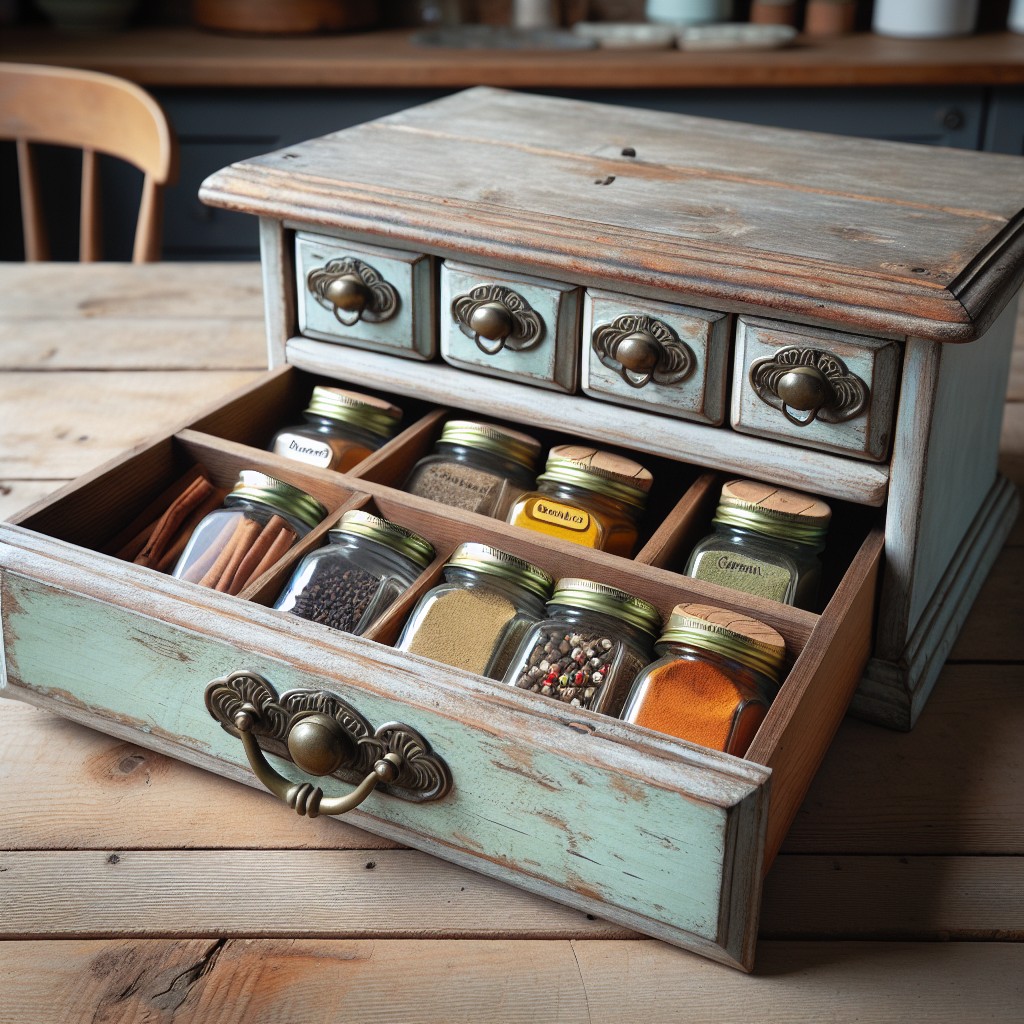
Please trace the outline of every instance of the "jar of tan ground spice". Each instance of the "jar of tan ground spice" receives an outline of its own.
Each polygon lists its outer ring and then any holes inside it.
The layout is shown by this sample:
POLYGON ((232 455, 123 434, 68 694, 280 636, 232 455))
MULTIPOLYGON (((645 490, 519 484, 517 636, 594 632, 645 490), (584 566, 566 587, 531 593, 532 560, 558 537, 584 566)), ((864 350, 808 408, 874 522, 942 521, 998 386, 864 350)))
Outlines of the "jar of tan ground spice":
POLYGON ((713 522, 714 532, 699 542, 690 555, 685 571, 688 576, 812 611, 817 607, 822 565, 820 559, 831 516, 831 510, 827 503, 813 496, 749 480, 733 480, 723 485, 720 501, 713 522))
POLYGON ((407 492, 447 505, 503 520, 515 500, 533 485, 540 444, 528 435, 504 427, 464 420, 454 420, 446 423, 432 453, 417 462, 404 486, 407 492))
POLYGON ((515 504, 506 520, 511 524, 592 548, 628 557, 632 554, 638 539, 639 527, 653 479, 651 473, 640 464, 618 455, 581 445, 565 445, 552 448, 548 456, 545 471, 538 479, 536 490, 523 495, 515 504))
POLYGON ((617 716, 629 688, 640 669, 651 660, 653 643, 661 625, 661 616, 652 604, 618 589, 585 579, 566 578, 559 580, 547 608, 547 618, 537 624, 524 639, 505 676, 505 682, 572 705, 617 716))
POLYGON ((484 544, 471 542, 459 545, 444 567, 445 582, 427 592, 418 603, 407 621, 396 646, 400 650, 495 679, 502 677, 525 632, 543 616, 545 599, 551 594, 553 579, 548 573, 526 561, 484 544))
POLYGON ((309 406, 303 413, 304 423, 283 429, 276 434, 269 447, 272 452, 294 460, 322 468, 345 472, 377 450, 396 433, 402 418, 402 410, 382 399, 333 387, 317 386, 313 390, 309 406))
POLYGON ((772 627, 741 614, 706 604, 677 604, 655 648, 660 658, 640 672, 632 687, 621 716, 623 720, 736 756, 743 756, 756 733, 777 690, 785 654, 785 641, 772 627))

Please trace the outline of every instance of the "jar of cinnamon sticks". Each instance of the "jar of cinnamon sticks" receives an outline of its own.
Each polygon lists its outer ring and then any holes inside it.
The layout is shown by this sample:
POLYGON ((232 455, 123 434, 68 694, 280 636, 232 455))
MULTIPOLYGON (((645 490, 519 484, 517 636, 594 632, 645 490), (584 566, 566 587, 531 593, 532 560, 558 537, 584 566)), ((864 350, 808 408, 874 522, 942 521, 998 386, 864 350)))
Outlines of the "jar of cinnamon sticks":
POLYGON ((174 577, 234 595, 276 563, 295 543, 326 516, 327 510, 319 501, 293 486, 254 470, 241 471, 234 487, 224 500, 224 507, 208 514, 194 530, 173 572, 174 577))

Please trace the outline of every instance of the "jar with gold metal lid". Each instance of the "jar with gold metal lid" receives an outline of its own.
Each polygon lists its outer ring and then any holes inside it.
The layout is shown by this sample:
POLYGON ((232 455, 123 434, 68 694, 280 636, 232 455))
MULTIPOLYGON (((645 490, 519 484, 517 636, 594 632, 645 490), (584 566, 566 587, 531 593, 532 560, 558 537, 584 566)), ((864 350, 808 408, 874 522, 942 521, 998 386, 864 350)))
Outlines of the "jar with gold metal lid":
POLYGON ((362 510, 352 510, 343 514, 337 526, 328 531, 327 544, 307 554, 299 563, 274 605, 278 609, 356 635, 362 635, 413 583, 434 558, 434 549, 428 541, 404 527, 362 510))
POLYGON ((703 604, 689 603, 676 605, 655 648, 660 657, 637 674, 621 714, 623 720, 714 749, 742 757, 759 728, 776 692, 785 657, 785 639, 772 627, 737 612, 703 604))
POLYGON ((497 679, 502 677, 523 636, 544 615, 544 603, 551 593, 553 579, 546 571, 516 556, 482 543, 468 542, 457 547, 444 566, 444 582, 433 588, 422 597, 409 617, 397 644, 398 649, 423 656, 448 665, 497 679))
POLYGON ((315 386, 309 404, 303 415, 304 423, 284 428, 275 435, 269 447, 275 453, 297 461, 322 468, 345 472, 367 457, 394 436, 401 422, 403 411, 383 399, 334 387, 315 386))
POLYGON ((174 577, 231 594, 236 594, 271 567, 303 536, 326 516, 327 510, 318 500, 296 487, 255 470, 243 470, 224 501, 224 507, 211 512, 200 521, 191 535, 173 572, 174 577))
POLYGON ((486 423, 462 420, 453 420, 446 423, 432 453, 417 462, 403 488, 408 492, 447 505, 504 520, 515 499, 532 487, 540 445, 534 438, 515 430, 486 423))
POLYGON ((548 456, 545 471, 538 479, 536 489, 520 497, 508 515, 508 523, 585 546, 629 557, 633 553, 639 534, 639 525, 653 480, 651 473, 640 464, 618 455, 581 445, 565 445, 552 448, 548 456))
POLYGON ((662 624, 658 609, 648 602, 616 588, 585 579, 565 578, 559 580, 547 607, 547 616, 526 635, 505 675, 504 682, 568 704, 616 716, 638 671, 651 660, 653 642, 662 624))
POLYGON ((822 565, 820 560, 831 516, 830 506, 817 497, 749 480, 733 480, 723 485, 720 501, 713 522, 714 532, 699 542, 691 553, 685 571, 691 577, 813 611, 817 605, 822 565))

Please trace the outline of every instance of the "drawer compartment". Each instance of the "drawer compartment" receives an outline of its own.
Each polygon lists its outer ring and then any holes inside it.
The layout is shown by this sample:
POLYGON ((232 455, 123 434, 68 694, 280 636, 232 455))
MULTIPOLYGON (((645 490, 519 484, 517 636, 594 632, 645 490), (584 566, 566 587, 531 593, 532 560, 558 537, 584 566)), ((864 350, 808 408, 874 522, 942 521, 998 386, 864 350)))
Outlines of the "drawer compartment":
POLYGON ((307 336, 419 359, 431 359, 436 351, 433 275, 433 258, 427 255, 352 243, 340 238, 300 231, 296 235, 296 267, 297 307, 300 331, 307 336))
POLYGON ((737 322, 732 424, 737 430, 879 462, 888 456, 899 383, 900 346, 897 342, 742 316, 737 322))
POLYGON ((508 273, 445 261, 441 270, 440 331, 440 355, 452 365, 485 374, 570 393, 575 390, 577 377, 580 289, 574 286, 515 273, 508 273))
POLYGON ((590 289, 585 294, 582 345, 582 390, 592 397, 718 426, 724 421, 731 318, 725 314, 590 289))

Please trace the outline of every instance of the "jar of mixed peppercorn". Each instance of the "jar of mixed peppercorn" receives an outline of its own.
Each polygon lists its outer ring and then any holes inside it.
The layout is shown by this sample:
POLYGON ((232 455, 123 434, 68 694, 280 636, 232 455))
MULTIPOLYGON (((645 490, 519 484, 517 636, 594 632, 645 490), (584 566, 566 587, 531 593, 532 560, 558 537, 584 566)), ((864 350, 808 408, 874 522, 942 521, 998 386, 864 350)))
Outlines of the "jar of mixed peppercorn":
POLYGON ((629 687, 642 667, 651 660, 653 643, 662 621, 655 606, 624 591, 585 579, 566 578, 558 581, 547 607, 548 618, 538 623, 524 639, 505 676, 505 682, 541 695, 614 716, 618 714, 629 687))
POLYGON ((351 634, 362 635, 415 580, 434 558, 434 549, 428 541, 414 533, 385 519, 361 510, 353 510, 343 514, 337 526, 328 532, 328 544, 304 556, 273 607, 351 634))

